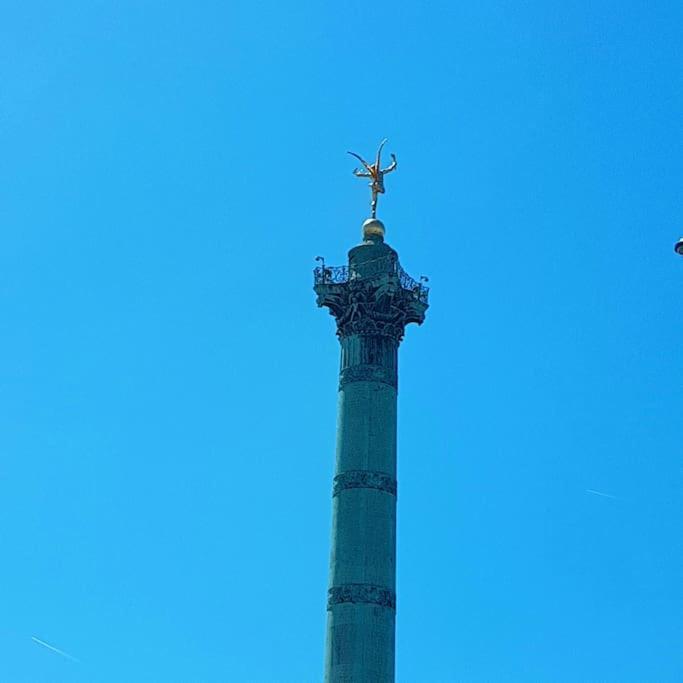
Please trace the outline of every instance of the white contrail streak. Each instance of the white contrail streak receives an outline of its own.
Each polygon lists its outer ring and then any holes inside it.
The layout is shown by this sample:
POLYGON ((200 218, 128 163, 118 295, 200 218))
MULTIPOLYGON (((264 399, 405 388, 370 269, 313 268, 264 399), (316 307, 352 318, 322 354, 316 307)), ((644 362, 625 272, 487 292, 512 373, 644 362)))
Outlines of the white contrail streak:
POLYGON ((586 489, 586 492, 589 493, 599 496, 608 498, 618 500, 618 497, 613 495, 601 492, 596 490, 590 489, 586 489))
POLYGON ((32 640, 36 643, 66 658, 71 661, 75 662, 80 663, 80 660, 61 650, 49 644, 34 636, 32 636, 32 640))

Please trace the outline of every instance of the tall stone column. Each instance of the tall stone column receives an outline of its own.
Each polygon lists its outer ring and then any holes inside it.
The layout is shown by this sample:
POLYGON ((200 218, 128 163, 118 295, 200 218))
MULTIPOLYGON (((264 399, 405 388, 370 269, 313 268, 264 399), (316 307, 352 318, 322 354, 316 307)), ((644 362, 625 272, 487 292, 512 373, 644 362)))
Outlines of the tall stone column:
POLYGON ((427 309, 428 289, 411 278, 400 267, 397 253, 384 242, 384 227, 379 220, 371 219, 363 224, 363 244, 350 249, 347 266, 335 268, 323 266, 315 270, 315 288, 318 306, 327 306, 336 320, 341 349, 337 427, 336 470, 333 485, 333 508, 325 668, 325 682, 386 683, 394 681, 396 596, 395 589, 396 551, 396 438, 397 422, 398 348, 408 322, 422 323, 427 309))

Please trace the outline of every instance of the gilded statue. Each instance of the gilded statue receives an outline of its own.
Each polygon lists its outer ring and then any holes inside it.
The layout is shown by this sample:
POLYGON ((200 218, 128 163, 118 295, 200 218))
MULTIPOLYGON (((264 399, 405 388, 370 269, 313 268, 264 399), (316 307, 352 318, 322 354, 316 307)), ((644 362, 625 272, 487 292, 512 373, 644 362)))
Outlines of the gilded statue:
POLYGON ((384 175, 395 170, 397 166, 396 155, 390 154, 392 161, 388 167, 381 169, 381 152, 388 139, 384 139, 379 146, 374 164, 367 163, 360 155, 349 151, 348 153, 358 159, 363 166, 364 170, 356 168, 353 173, 356 177, 371 178, 369 185, 371 189, 371 215, 373 219, 376 218, 377 201, 378 195, 385 193, 384 180, 384 175))

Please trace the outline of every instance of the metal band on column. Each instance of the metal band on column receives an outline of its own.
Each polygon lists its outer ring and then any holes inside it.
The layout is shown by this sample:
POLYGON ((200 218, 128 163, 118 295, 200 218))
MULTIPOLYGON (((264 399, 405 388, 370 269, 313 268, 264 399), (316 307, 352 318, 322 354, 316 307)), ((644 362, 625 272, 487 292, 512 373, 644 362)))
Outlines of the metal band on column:
POLYGON ((335 605, 347 603, 356 604, 372 604, 396 610, 396 596, 395 591, 385 587, 368 584, 352 583, 333 587, 329 589, 327 609, 329 610, 335 605))
POLYGON ((338 495, 341 491, 349 489, 374 489, 385 492, 393 496, 397 496, 397 480, 386 473, 366 470, 350 470, 335 476, 333 484, 333 497, 338 495))
POLYGON ((354 365, 344 369, 340 373, 339 386, 340 390, 345 384, 353 382, 366 381, 381 382, 397 388, 397 374, 395 369, 390 369, 380 365, 360 364, 362 365, 354 365))

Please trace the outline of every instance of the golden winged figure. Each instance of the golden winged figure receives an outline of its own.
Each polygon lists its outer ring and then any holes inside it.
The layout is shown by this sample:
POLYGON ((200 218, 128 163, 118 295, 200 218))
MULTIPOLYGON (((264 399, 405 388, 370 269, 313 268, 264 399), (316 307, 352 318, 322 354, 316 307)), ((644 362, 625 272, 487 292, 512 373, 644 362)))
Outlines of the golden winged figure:
POLYGON ((388 139, 383 139, 379 146, 374 164, 368 164, 360 155, 349 151, 348 153, 358 159, 366 170, 354 169, 353 174, 358 177, 368 178, 372 179, 369 185, 371 189, 371 215, 373 219, 376 218, 377 201, 378 195, 385 193, 384 180, 384 175, 395 170, 397 166, 396 156, 391 154, 392 161, 390 165, 382 170, 381 165, 381 152, 388 139))

